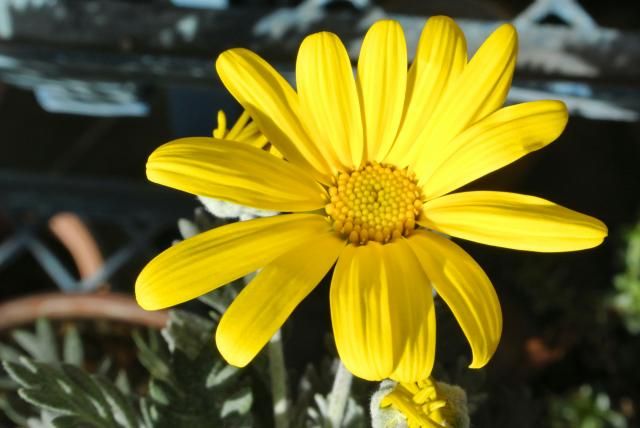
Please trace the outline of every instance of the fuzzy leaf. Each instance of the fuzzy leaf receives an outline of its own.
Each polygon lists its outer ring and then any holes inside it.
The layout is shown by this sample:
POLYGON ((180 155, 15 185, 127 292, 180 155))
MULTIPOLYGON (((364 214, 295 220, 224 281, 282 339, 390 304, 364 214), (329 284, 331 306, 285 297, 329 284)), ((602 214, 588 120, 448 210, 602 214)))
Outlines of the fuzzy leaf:
POLYGON ((121 426, 134 428, 137 424, 137 418, 135 413, 128 400, 114 384, 110 383, 106 378, 99 376, 95 376, 94 380, 102 392, 103 395, 109 405, 114 418, 121 426))
POLYGON ((66 416, 59 416, 52 420, 51 422, 54 428, 75 428, 100 427, 100 426, 76 416, 64 415, 66 416))
POLYGON ((213 366, 206 379, 205 386, 208 388, 213 388, 224 384, 241 371, 237 367, 231 366, 219 361, 213 366))
POLYGON ((203 347, 210 343, 214 328, 214 323, 209 320, 185 311, 175 310, 170 312, 168 324, 162 331, 162 335, 169 345, 169 349, 173 352, 177 349, 186 354, 189 358, 194 359, 199 355, 203 347))
POLYGON ((247 387, 239 391, 232 396, 225 400, 221 410, 221 417, 223 418, 235 412, 239 415, 244 415, 248 413, 251 407, 253 400, 251 390, 247 387))
POLYGON ((139 425, 137 417, 131 405, 123 395, 114 386, 104 379, 96 376, 90 376, 77 367, 66 364, 56 367, 43 363, 39 363, 22 357, 19 363, 4 362, 4 366, 11 377, 23 387, 19 391, 19 395, 27 402, 42 409, 52 412, 56 416, 52 423, 56 427, 85 427, 89 426, 103 428, 133 428, 139 425))
POLYGON ((39 377, 36 368, 28 364, 28 360, 21 358, 20 361, 26 362, 22 364, 19 362, 14 363, 12 362, 4 361, 3 365, 8 374, 17 382, 23 386, 30 387, 36 385, 43 380, 39 377))
POLYGON ((84 360, 84 349, 80 335, 76 327, 72 326, 66 330, 63 341, 63 361, 68 364, 80 366, 84 360))
POLYGON ((2 343, 0 343, 0 360, 5 361, 13 362, 17 362, 22 355, 24 354, 12 347, 2 343))
POLYGON ((4 396, 0 398, 0 411, 8 418, 17 426, 26 426, 27 422, 27 416, 25 416, 23 409, 19 408, 28 405, 17 397, 9 396, 4 396))
POLYGON ((245 286, 246 281, 243 277, 230 283, 211 292, 199 297, 198 300, 199 300, 214 310, 212 318, 216 321, 219 321, 220 316, 224 313, 229 306, 237 296, 241 289, 245 286))
POLYGON ((36 324, 35 334, 24 330, 15 330, 12 334, 13 339, 33 358, 39 361, 49 362, 53 363, 59 360, 58 355, 58 347, 54 331, 49 321, 45 319, 37 319, 36 324))
MULTIPOLYGON (((149 397, 141 402, 141 412, 146 424, 155 427, 174 427, 227 426, 240 427, 251 426, 251 414, 249 413, 253 400, 252 392, 248 387, 242 370, 228 366, 216 352, 211 339, 214 325, 211 321, 191 313, 173 311, 167 327, 163 332, 163 336, 169 345, 171 354, 164 362, 171 374, 171 378, 161 377, 154 377, 149 385, 149 397)), ((140 350, 139 355, 149 359, 147 353, 154 345, 137 341, 140 350)))
POLYGON ((116 387, 122 394, 126 395, 130 395, 132 390, 131 385, 127 373, 123 370, 119 370, 114 383, 116 387))
POLYGON ((153 378, 160 379, 171 382, 172 376, 168 361, 168 350, 157 341, 157 336, 154 332, 150 332, 148 343, 139 332, 135 331, 131 334, 135 344, 138 349, 138 358, 140 362, 149 372, 153 378))

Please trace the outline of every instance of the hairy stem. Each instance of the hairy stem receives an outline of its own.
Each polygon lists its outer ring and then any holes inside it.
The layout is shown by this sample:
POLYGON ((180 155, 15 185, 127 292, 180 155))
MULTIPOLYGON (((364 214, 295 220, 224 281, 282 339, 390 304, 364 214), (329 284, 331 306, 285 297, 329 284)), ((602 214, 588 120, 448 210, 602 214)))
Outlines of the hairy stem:
POLYGON ((350 396, 350 393, 353 376, 340 361, 336 374, 331 392, 328 401, 328 415, 332 428, 337 428, 341 427, 347 403, 350 396))
POLYGON ((272 338, 268 344, 269 366, 271 381, 271 385, 273 401, 273 408, 275 424, 275 428, 287 428, 289 424, 289 404, 287 388, 286 370, 285 366, 281 335, 279 330, 272 338))

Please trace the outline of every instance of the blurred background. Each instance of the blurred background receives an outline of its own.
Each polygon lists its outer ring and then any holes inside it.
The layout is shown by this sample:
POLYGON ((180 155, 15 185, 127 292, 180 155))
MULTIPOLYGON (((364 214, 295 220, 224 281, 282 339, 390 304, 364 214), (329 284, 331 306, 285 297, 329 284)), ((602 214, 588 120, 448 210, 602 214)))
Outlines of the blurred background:
MULTIPOLYGON (((355 61, 363 34, 372 22, 384 18, 398 19, 404 27, 411 57, 426 17, 441 13, 455 18, 467 36, 470 54, 500 22, 513 21, 520 35, 520 54, 509 103, 540 99, 564 99, 572 113, 566 132, 553 145, 467 187, 475 189, 507 190, 540 196, 602 219, 609 227, 609 238, 595 250, 565 254, 538 254, 495 249, 465 242, 461 243, 482 265, 498 290, 505 317, 503 340, 489 367, 472 373, 465 369, 469 352, 463 336, 444 304, 439 309, 438 377, 465 387, 469 396, 474 427, 639 427, 640 373, 640 214, 640 2, 573 0, 433 0, 305 0, 0 0, 0 343, 0 357, 7 359, 6 347, 33 354, 43 350, 35 324, 42 317, 54 320, 50 327, 55 342, 73 328, 86 343, 82 365, 95 371, 105 355, 134 378, 139 369, 130 335, 132 328, 161 328, 168 314, 139 311, 132 297, 136 275, 147 261, 180 237, 177 220, 204 216, 195 197, 145 182, 146 157, 160 144, 181 136, 210 135, 219 108, 233 121, 241 111, 216 78, 213 63, 223 49, 242 46, 255 50, 292 80, 298 44, 306 34, 325 29, 339 34, 355 61), (28 339, 21 333, 36 330, 28 339)), ((284 328, 285 356, 294 373, 302 373, 309 364, 320 364, 320 354, 332 353, 326 284, 322 285, 295 313, 284 328)), ((15 387, 6 379, 0 426, 13 426, 11 397, 15 387)), ((186 309, 207 313, 194 305, 186 309)))

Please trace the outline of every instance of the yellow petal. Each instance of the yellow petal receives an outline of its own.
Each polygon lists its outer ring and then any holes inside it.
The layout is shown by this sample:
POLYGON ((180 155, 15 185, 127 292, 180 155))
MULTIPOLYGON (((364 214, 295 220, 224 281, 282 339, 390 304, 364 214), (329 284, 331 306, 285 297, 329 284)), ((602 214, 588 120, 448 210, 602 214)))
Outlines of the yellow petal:
POLYGON ((216 69, 224 85, 235 98, 249 113, 267 139, 292 163, 311 170, 315 178, 329 184, 333 171, 304 130, 297 116, 299 105, 298 96, 288 82, 263 59, 249 50, 243 49, 232 49, 221 53, 216 62, 216 69))
POLYGON ((309 211, 321 208, 326 204, 326 191, 305 170, 293 164, 278 158, 261 149, 236 142, 200 137, 191 137, 173 141, 158 148, 151 155, 147 163, 147 177, 151 181, 197 195, 215 198, 261 209, 281 211, 309 211))
POLYGON ((140 306, 148 310, 160 309, 187 301, 204 294, 258 269, 266 265, 283 253, 297 246, 302 241, 318 234, 325 233, 331 228, 322 216, 311 214, 288 214, 229 224, 200 234, 179 243, 161 253, 146 265, 138 277, 135 287, 136 298, 140 306))
POLYGON ((540 149, 558 138, 564 129, 568 118, 567 108, 561 101, 535 101, 502 108, 469 128, 451 141, 443 150, 442 162, 424 183, 423 192, 425 199, 429 200, 450 192, 472 181, 511 163, 530 152, 540 149))
POLYGON ((436 328, 435 308, 433 300, 432 289, 428 279, 405 239, 400 239, 393 243, 385 245, 382 252, 388 272, 392 302, 393 314, 393 335, 395 348, 402 350, 397 366, 389 377, 393 380, 400 382, 415 382, 426 379, 430 376, 435 360, 436 328))
POLYGON ((333 329, 339 355, 346 367, 357 376, 369 380, 379 380, 388 377, 404 381, 416 381, 429 375, 433 364, 434 348, 433 330, 429 324, 433 320, 432 311, 433 302, 428 281, 405 242, 399 241, 384 245, 372 242, 362 246, 347 245, 339 258, 333 277, 330 294, 333 329))
POLYGON ((486 117, 503 106, 506 100, 511 87, 513 76, 515 70, 517 55, 517 44, 516 46, 516 50, 510 60, 504 68, 490 95, 486 99, 485 103, 479 108, 476 114, 470 123, 474 123, 486 117))
POLYGON ((397 357, 394 353, 391 329, 392 325, 388 280, 381 274, 382 266, 381 245, 371 243, 361 246, 348 245, 340 256, 333 275, 330 292, 330 302, 332 323, 338 354, 348 370, 357 376, 367 380, 380 380, 389 376, 397 364, 397 357))
POLYGON ((212 134, 213 138, 217 138, 222 139, 227 133, 227 121, 226 116, 223 110, 219 110, 217 114, 217 127, 213 130, 212 134))
POLYGON ((404 115, 400 129, 387 161, 400 166, 406 166, 410 164, 417 147, 416 141, 423 130, 427 121, 440 101, 448 85, 455 81, 462 72, 467 62, 467 50, 464 35, 460 29, 451 18, 443 16, 434 16, 428 20, 421 34, 414 60, 409 70, 404 115))
POLYGON ((537 197, 504 192, 478 191, 458 193, 444 196, 425 203, 419 223, 424 226, 457 237, 485 244, 508 248, 542 252, 560 252, 587 249, 599 245, 607 235, 607 228, 601 221, 537 197))
POLYGON ((319 146, 331 149, 343 167, 350 168, 359 166, 362 162, 364 149, 363 136, 363 128, 357 91, 349 57, 345 48, 337 36, 326 31, 308 36, 301 44, 296 63, 296 81, 305 125, 316 139, 319 146))
POLYGON ((248 112, 245 109, 238 118, 233 126, 226 135, 224 134, 219 137, 213 136, 216 138, 224 139, 225 135, 228 140, 237 140, 238 135, 243 131, 251 119, 248 112))
POLYGON ((295 248, 280 256, 264 268, 239 294, 224 314, 216 331, 216 343, 221 354, 232 365, 243 367, 253 359, 286 320, 296 307, 313 289, 330 269, 346 242, 330 232, 322 235, 314 236, 295 248))
POLYGON ((403 112, 407 75, 407 52, 404 34, 401 25, 394 21, 385 20, 375 23, 366 34, 362 46, 358 62, 357 80, 363 116, 367 157, 370 160, 382 161, 388 152, 395 139, 403 112))
POLYGON ((501 336, 502 324, 501 308, 493 286, 481 267, 463 250, 450 240, 431 232, 417 231, 409 237, 408 241, 436 290, 450 308, 461 327, 471 346, 473 357, 470 368, 478 368, 484 366, 495 352, 501 336))
POLYGON ((503 24, 482 45, 453 85, 448 87, 442 99, 424 127, 423 131, 416 140, 419 150, 414 167, 419 176, 430 173, 441 161, 443 148, 457 135, 472 124, 498 108, 504 101, 514 68, 517 48, 517 33, 511 24, 503 24))

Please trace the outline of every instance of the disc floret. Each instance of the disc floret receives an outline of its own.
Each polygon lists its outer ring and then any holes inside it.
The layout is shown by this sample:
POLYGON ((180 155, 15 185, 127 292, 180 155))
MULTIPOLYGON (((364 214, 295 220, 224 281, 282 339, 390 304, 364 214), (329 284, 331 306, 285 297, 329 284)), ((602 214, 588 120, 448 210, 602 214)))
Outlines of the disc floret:
POLYGON ((408 236, 414 229, 423 204, 422 195, 415 176, 412 172, 389 165, 371 162, 358 169, 350 172, 340 172, 335 179, 335 185, 329 188, 330 202, 325 209, 333 222, 333 229, 354 244, 365 244, 369 241, 386 243, 401 236, 408 236))

